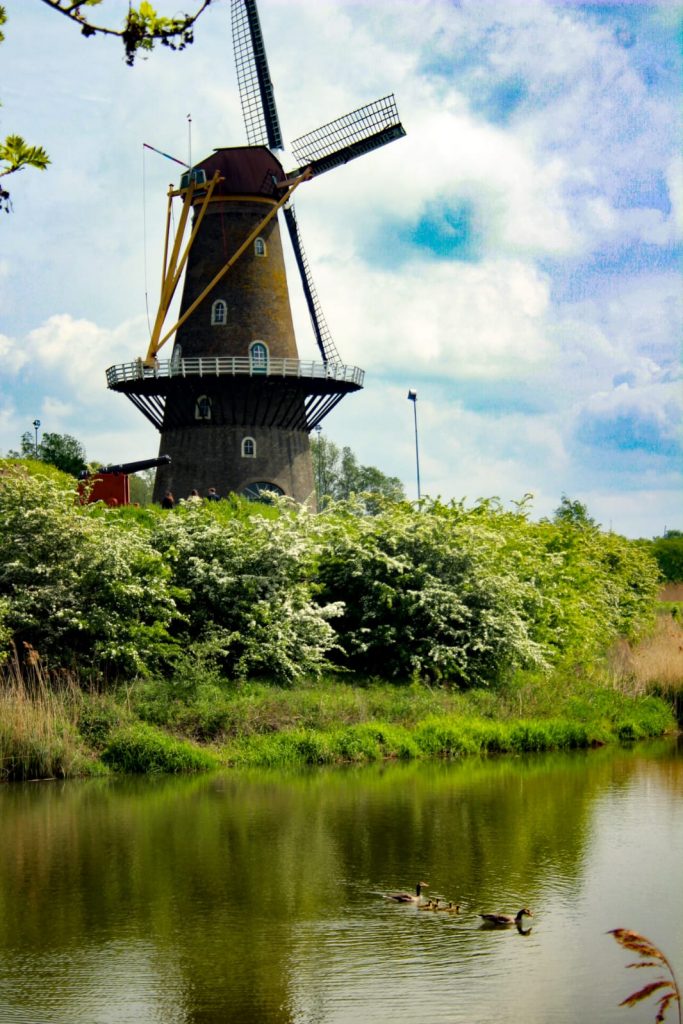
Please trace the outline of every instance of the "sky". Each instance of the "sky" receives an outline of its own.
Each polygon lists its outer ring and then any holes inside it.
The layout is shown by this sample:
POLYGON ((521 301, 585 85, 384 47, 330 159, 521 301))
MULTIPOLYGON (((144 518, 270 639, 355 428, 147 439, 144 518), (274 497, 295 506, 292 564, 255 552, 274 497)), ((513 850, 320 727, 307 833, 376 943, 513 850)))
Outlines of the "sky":
MULTIPOLYGON (((344 362, 366 370, 365 390, 346 398, 324 422, 324 436, 353 449, 359 461, 403 480, 408 498, 416 498, 416 446, 410 389, 415 389, 422 495, 467 501, 497 496, 506 506, 532 494, 532 517, 551 516, 564 494, 583 503, 604 528, 637 538, 683 528, 681 378, 683 169, 680 146, 682 4, 522 0, 259 0, 259 11, 283 133, 289 141, 390 91, 395 94, 407 137, 300 186, 296 198, 297 219, 328 325, 344 362)), ((209 155, 215 147, 246 144, 232 53, 229 2, 216 0, 197 24, 194 45, 179 54, 160 48, 128 69, 118 39, 81 37, 76 27, 37 0, 4 0, 8 16, 0 52, 0 139, 13 132, 49 151, 47 171, 25 170, 3 180, 12 193, 13 213, 0 215, 0 454, 16 448, 37 417, 44 431, 72 434, 84 443, 88 458, 111 463, 156 456, 159 434, 124 396, 106 389, 105 369, 145 354, 158 299, 167 187, 178 180, 178 166, 142 148, 145 142, 190 163, 209 155)), ((301 359, 318 355, 292 258, 287 271, 301 359)), ((122 0, 105 0, 97 16, 116 24, 128 5, 122 0)), ((176 13, 174 4, 156 0, 161 13, 176 13)))

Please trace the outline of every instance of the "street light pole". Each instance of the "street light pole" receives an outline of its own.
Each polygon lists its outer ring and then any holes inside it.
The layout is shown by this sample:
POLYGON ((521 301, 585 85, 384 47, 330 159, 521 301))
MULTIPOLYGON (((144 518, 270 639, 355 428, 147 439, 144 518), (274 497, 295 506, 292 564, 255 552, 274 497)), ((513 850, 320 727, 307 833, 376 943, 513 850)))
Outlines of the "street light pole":
POLYGON ((318 511, 321 511, 323 504, 323 455, 322 428, 320 423, 315 426, 317 437, 317 464, 316 469, 317 483, 318 511))
POLYGON ((33 420, 33 425, 35 433, 35 456, 38 460, 38 431, 41 425, 41 421, 38 419, 33 420))
POLYGON ((415 445, 416 464, 417 484, 417 492, 418 502, 421 498, 420 473, 419 456, 418 431, 417 416, 417 391, 413 389, 409 389, 407 399, 413 403, 414 417, 415 445))

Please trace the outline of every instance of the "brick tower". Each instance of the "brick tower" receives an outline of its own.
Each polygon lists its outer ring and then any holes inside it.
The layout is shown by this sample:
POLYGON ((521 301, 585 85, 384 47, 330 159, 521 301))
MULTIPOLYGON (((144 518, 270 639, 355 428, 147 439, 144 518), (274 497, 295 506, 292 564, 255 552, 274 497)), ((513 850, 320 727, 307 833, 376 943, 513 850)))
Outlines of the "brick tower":
MULTIPOLYGON (((301 502, 311 501, 314 490, 305 399, 316 397, 325 381, 314 376, 314 364, 300 363, 293 326, 279 225, 274 217, 248 246, 230 270, 212 289, 177 332, 170 365, 185 367, 182 385, 167 395, 161 429, 160 451, 171 456, 171 464, 158 470, 154 500, 160 500, 166 490, 185 497, 195 487, 204 495, 209 487, 256 496, 262 488, 289 495, 301 502), (227 365, 212 372, 211 360, 225 360, 227 365), (186 372, 197 363, 202 375, 186 372)), ((273 181, 284 180, 283 168, 266 147, 222 149, 196 166, 210 180, 217 171, 220 178, 188 258, 180 314, 192 304, 225 263, 261 223, 265 212, 277 202, 273 181)))

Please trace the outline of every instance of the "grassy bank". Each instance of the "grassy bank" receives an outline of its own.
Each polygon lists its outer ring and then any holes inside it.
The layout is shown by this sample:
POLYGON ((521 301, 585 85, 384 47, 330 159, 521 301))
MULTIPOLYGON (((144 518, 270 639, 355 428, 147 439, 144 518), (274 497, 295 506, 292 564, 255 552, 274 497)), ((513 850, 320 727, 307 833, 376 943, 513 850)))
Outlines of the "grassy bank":
POLYGON ((257 735, 230 742, 222 749, 222 758, 226 763, 239 766, 284 767, 365 763, 386 759, 406 760, 432 758, 451 759, 471 755, 533 752, 582 748, 618 741, 631 741, 662 734, 673 725, 670 710, 656 697, 637 701, 629 701, 614 713, 606 709, 600 717, 584 722, 558 717, 546 719, 513 719, 505 721, 451 715, 431 716, 410 727, 388 722, 373 721, 332 729, 297 729, 271 735, 257 735))
POLYGON ((328 678, 291 689, 258 682, 232 687, 214 675, 197 671, 172 680, 138 681, 114 693, 85 692, 68 676, 50 679, 38 661, 28 672, 15 658, 5 669, 5 680, 0 692, 0 777, 4 780, 71 776, 112 771, 135 772, 193 772, 224 766, 292 766, 367 763, 383 759, 423 759, 567 749, 642 739, 676 729, 672 700, 683 692, 683 629, 670 615, 662 616, 656 632, 636 647, 616 645, 606 663, 589 673, 557 670, 552 677, 521 672, 502 690, 476 689, 465 692, 415 683, 403 686, 365 680, 328 678))

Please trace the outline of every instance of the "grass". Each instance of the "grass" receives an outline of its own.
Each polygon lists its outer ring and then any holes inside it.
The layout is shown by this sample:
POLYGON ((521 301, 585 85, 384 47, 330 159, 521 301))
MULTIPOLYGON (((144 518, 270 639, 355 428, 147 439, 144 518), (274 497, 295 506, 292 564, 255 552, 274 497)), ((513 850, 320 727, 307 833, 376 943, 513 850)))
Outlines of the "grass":
POLYGON ((452 759, 472 755, 578 749, 615 741, 628 742, 662 734, 673 725, 670 711, 663 702, 655 698, 646 698, 640 701, 621 700, 611 716, 605 711, 586 722, 560 717, 542 720, 526 719, 494 720, 452 715, 433 715, 411 727, 395 723, 375 721, 328 730, 309 728, 266 734, 254 734, 228 742, 221 750, 221 758, 226 764, 239 766, 284 767, 357 763, 369 763, 382 759, 452 759))
POLYGON ((218 767, 219 762, 214 754, 187 741, 176 739, 159 729, 141 722, 137 722, 114 729, 109 736, 101 756, 104 763, 112 769, 128 773, 187 773, 205 771, 218 767))

